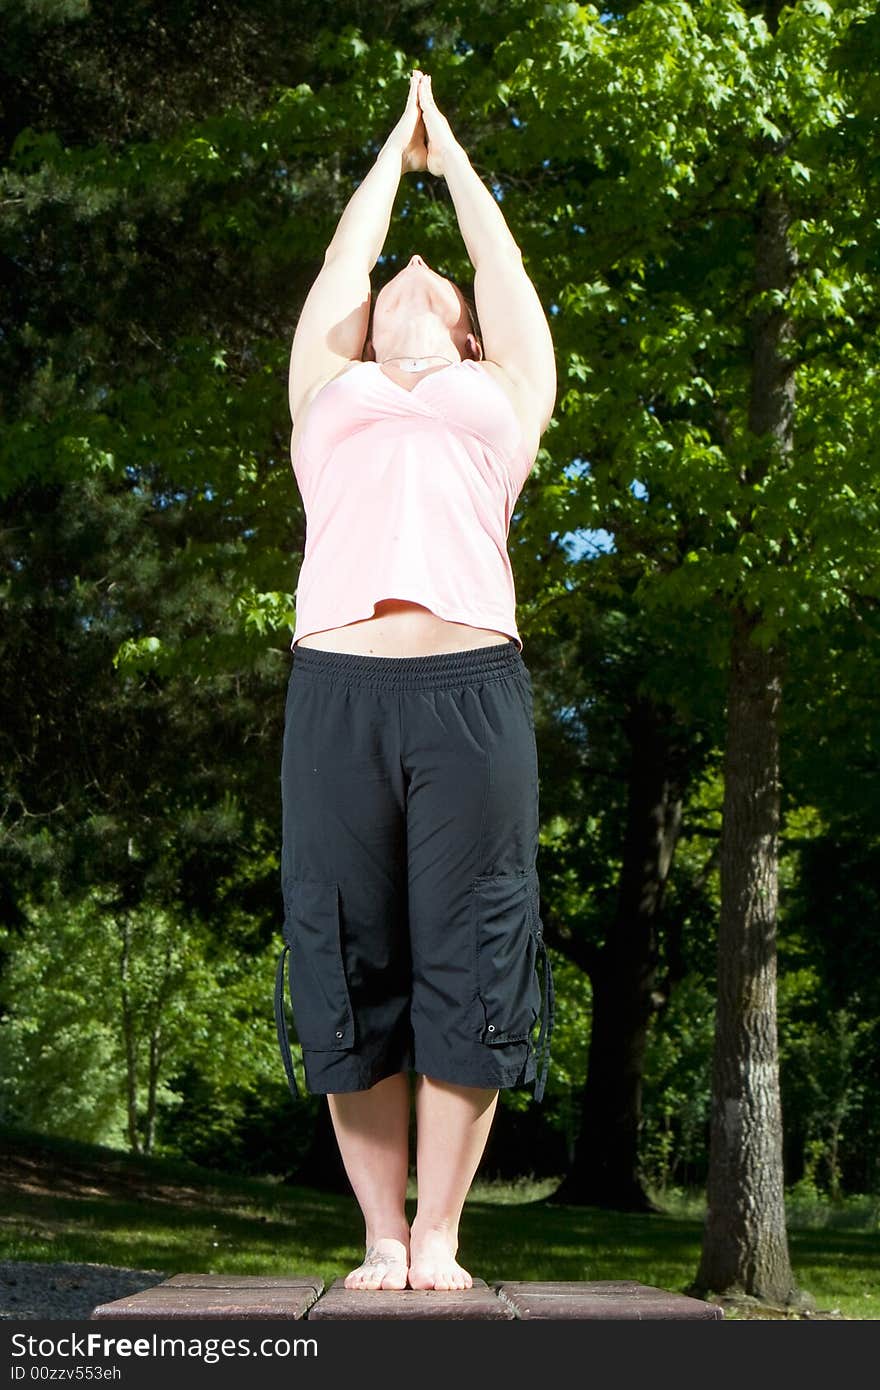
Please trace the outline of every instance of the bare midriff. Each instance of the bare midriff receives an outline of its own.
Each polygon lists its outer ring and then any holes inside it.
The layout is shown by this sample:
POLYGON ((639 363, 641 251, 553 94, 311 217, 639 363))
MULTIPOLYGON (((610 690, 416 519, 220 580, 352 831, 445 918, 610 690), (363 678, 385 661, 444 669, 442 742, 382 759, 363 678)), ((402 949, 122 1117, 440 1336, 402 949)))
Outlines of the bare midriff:
POLYGON ((506 633, 443 619, 422 605, 410 601, 391 598, 375 602, 373 616, 343 626, 321 630, 298 639, 295 647, 313 647, 321 650, 394 657, 432 655, 506 643, 510 639, 506 633))

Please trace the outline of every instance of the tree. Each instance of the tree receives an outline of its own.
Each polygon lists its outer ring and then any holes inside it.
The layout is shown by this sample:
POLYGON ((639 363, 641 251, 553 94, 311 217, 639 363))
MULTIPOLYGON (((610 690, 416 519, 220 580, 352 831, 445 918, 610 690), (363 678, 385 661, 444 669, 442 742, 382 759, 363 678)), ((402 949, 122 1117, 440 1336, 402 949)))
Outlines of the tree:
MULTIPOLYGON (((807 1302, 794 1283, 785 1239, 781 1117, 779 1103, 775 939, 778 895, 777 840, 779 817, 779 713, 785 672, 784 629, 767 587, 746 584, 734 603, 721 860, 722 908, 718 940, 719 982, 713 1080, 713 1108, 706 1234, 695 1285, 699 1288, 733 1290, 784 1304, 807 1302)), ((741 474, 741 486, 761 492, 773 480, 795 474, 795 371, 804 342, 794 313, 799 257, 792 238, 792 221, 806 210, 793 193, 783 167, 759 199, 755 235, 755 308, 752 316, 753 368, 748 429, 767 451, 741 474)), ((768 30, 760 35, 761 47, 792 49, 816 80, 824 77, 824 100, 778 105, 782 130, 768 131, 770 156, 813 159, 823 150, 858 200, 860 181, 850 150, 838 154, 825 132, 841 120, 846 104, 829 77, 831 38, 839 47, 858 14, 852 10, 841 20, 826 6, 815 6, 800 14, 789 11, 784 24, 775 5, 767 7, 768 30)), ((838 580, 832 602, 858 601, 864 540, 858 536, 821 581, 838 580)), ((854 308, 862 298, 863 286, 844 270, 841 300, 854 308)), ((797 539, 790 531, 779 539, 778 552, 782 569, 795 568, 792 552, 797 539)), ((813 207, 832 216, 827 192, 813 207)), ((844 496, 853 489, 843 477, 838 483, 844 496)), ((752 515, 742 519, 744 535, 751 531, 752 515)))
POLYGON ((778 817, 778 724, 787 647, 821 625, 833 608, 870 602, 874 591, 877 475, 859 440, 874 432, 877 290, 861 172, 869 157, 864 71, 843 91, 847 63, 868 44, 873 7, 703 5, 643 3, 605 22, 589 9, 573 14, 554 35, 561 64, 546 61, 548 18, 539 17, 506 46, 514 76, 506 83, 531 151, 547 150, 546 188, 556 188, 556 210, 541 206, 546 274, 569 273, 558 294, 557 338, 573 385, 560 398, 554 455, 589 457, 566 488, 543 467, 537 508, 524 521, 528 538, 603 524, 615 537, 615 555, 592 559, 586 583, 552 553, 553 578, 536 597, 535 615, 549 633, 559 607, 635 574, 634 598, 657 624, 705 621, 708 647, 727 679, 718 1020, 709 1214, 699 1288, 744 1291, 783 1303, 799 1301, 785 1242, 775 1007, 776 837, 778 817), (590 276, 574 245, 582 237, 590 252, 590 276))

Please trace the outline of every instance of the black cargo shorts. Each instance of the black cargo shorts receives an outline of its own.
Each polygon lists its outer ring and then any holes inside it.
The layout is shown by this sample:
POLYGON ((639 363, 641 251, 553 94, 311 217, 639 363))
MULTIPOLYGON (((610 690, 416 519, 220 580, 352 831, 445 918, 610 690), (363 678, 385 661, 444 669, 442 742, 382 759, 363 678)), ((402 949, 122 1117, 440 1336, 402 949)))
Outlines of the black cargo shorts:
POLYGON ((275 1013, 279 1043, 292 1093, 298 1095, 291 1058, 284 998, 284 963, 287 955, 290 1000, 310 1093, 363 1091, 392 1074, 410 1070, 460 1085, 494 1088, 524 1086, 537 1078, 532 1033, 541 1013, 538 1053, 546 1048, 533 1099, 543 1099, 552 1030, 553 982, 540 919, 536 862, 539 820, 538 775, 531 678, 515 641, 418 657, 382 657, 294 647, 286 700, 281 773, 283 941, 276 974, 275 1013), (538 974, 539 955, 543 966, 543 1001, 538 974))

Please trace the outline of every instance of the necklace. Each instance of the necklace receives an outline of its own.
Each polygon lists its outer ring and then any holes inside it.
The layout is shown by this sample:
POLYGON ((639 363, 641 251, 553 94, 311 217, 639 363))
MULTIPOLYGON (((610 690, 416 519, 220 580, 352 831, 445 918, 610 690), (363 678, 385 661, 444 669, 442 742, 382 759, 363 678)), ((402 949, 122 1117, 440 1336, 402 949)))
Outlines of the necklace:
POLYGON ((383 359, 382 366, 386 362, 401 362, 400 370, 411 373, 423 370, 426 365, 433 361, 443 361, 455 365, 450 359, 437 355, 423 357, 394 357, 383 359))

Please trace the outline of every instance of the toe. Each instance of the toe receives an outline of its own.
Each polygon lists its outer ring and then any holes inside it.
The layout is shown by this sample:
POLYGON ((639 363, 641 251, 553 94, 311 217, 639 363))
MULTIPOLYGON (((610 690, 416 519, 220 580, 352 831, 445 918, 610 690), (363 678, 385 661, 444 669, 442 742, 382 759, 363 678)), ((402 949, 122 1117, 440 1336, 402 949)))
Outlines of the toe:
POLYGON ((406 1287, 406 1277, 407 1271, 405 1262, 390 1259, 376 1262, 368 1269, 363 1266, 350 1274, 344 1281, 344 1287, 360 1290, 375 1291, 382 1289, 398 1289, 406 1287))

